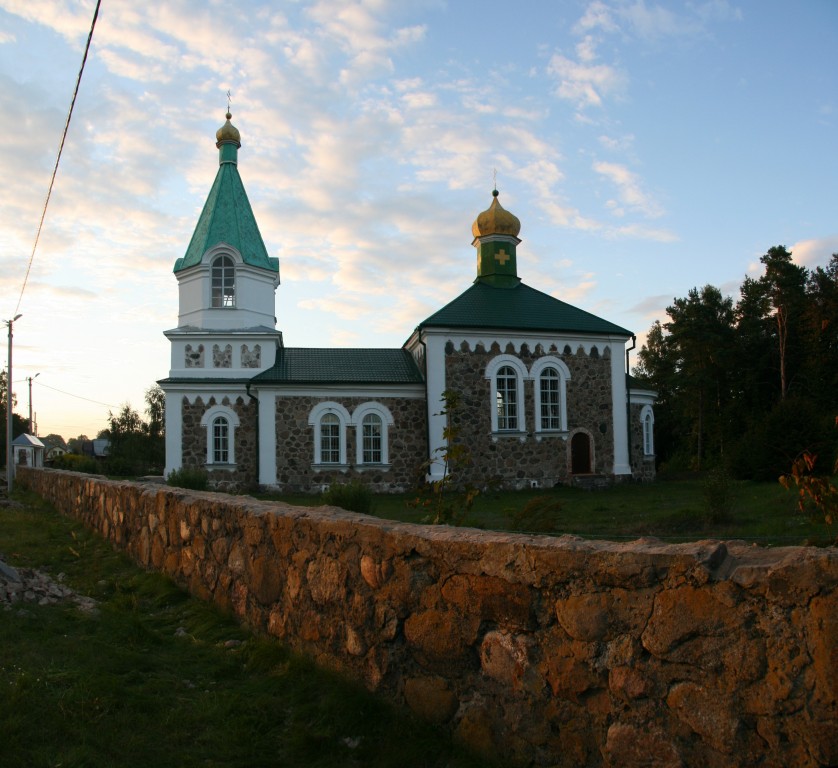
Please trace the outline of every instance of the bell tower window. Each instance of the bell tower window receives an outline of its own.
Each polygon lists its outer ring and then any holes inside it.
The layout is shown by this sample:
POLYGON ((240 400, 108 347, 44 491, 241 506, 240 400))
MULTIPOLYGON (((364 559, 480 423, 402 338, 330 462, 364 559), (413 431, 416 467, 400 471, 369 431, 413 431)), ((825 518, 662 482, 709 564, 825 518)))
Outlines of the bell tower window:
POLYGON ((220 308, 235 307, 235 268, 233 259, 229 256, 223 255, 215 259, 212 264, 211 274, 212 308, 220 308))

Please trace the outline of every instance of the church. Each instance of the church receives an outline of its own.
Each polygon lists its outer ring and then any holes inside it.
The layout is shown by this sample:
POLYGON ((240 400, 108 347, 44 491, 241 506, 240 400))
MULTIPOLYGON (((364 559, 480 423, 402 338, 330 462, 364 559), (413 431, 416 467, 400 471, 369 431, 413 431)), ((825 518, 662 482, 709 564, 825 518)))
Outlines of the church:
POLYGON ((518 275, 519 219, 501 206, 497 189, 487 209, 477 215, 471 230, 477 257, 476 279, 458 297, 416 325, 401 348, 307 348, 286 346, 275 316, 275 294, 280 283, 278 259, 268 254, 238 171, 240 135, 229 114, 216 136, 220 167, 185 253, 173 266, 179 294, 178 326, 165 332, 171 351, 170 372, 159 384, 165 392, 166 475, 182 468, 206 470, 213 489, 229 491, 266 490, 319 493, 333 484, 359 480, 377 492, 404 492, 447 475, 448 440, 465 445, 468 460, 457 464, 458 480, 509 488, 547 488, 562 484, 654 479, 654 394, 627 374, 629 331, 526 285, 518 275))

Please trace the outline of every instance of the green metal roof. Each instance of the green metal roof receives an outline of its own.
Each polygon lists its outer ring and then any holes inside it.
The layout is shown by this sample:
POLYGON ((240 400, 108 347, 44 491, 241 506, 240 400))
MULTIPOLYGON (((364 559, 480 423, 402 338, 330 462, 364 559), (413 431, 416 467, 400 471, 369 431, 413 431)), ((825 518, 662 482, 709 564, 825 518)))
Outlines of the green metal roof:
POLYGON ((521 283, 511 287, 492 286, 478 279, 472 286, 451 302, 419 324, 419 329, 436 327, 502 329, 521 331, 536 331, 632 335, 630 331, 521 283))
POLYGON ((404 349, 369 348, 365 349, 341 348, 279 348, 274 366, 252 378, 254 384, 284 383, 289 384, 416 384, 424 381, 412 355, 404 349))
POLYGON ((184 257, 177 260, 173 271, 177 272, 199 264, 205 252, 221 242, 237 248, 246 264, 276 272, 280 271, 277 257, 269 257, 235 162, 222 162, 184 257))

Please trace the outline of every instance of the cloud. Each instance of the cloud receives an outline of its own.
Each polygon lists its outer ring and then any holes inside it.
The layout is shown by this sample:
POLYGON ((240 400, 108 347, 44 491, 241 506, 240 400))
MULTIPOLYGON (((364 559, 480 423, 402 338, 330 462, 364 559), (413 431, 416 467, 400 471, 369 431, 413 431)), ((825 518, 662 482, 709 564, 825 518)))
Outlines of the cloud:
POLYGON ((803 240, 797 242, 791 245, 788 250, 792 253, 794 262, 809 269, 813 269, 819 266, 824 267, 828 264, 833 254, 838 253, 838 234, 820 238, 803 240))
POLYGON ((559 98, 573 102, 579 109, 602 106, 604 97, 623 88, 628 78, 616 68, 605 64, 594 64, 591 57, 592 53, 586 44, 583 55, 578 62, 557 53, 552 56, 547 67, 547 73, 555 78, 558 82, 554 92, 559 98))
POLYGON ((593 171, 609 179, 617 188, 620 203, 650 218, 656 218, 661 216, 663 212, 661 208, 642 188, 642 184, 636 175, 625 166, 617 163, 598 161, 593 164, 593 171))

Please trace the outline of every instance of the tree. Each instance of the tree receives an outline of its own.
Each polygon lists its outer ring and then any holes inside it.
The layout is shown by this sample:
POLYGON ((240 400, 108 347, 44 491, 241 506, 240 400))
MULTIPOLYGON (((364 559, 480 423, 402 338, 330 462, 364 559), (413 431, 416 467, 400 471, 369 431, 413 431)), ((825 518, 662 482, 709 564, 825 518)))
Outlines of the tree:
POLYGON ((86 436, 88 435, 82 434, 74 438, 70 438, 67 443, 67 448, 70 453, 79 454, 79 455, 83 453, 83 445, 91 440, 86 436))
POLYGON ((165 393, 159 385, 156 384, 145 391, 145 398, 146 406, 145 413, 149 417, 148 428, 149 437, 158 438, 164 435, 165 407, 165 393))
POLYGON ((694 287, 685 298, 674 300, 666 310, 671 320, 661 325, 658 321, 653 325, 646 343, 640 351, 640 373, 649 375, 653 386, 664 394, 663 402, 672 436, 680 436, 677 442, 694 469, 700 469, 708 453, 722 454, 726 436, 722 415, 729 404, 730 394, 728 372, 733 335, 733 302, 712 285, 706 285, 700 291, 694 287))
MULTIPOLYGON (((2 458, 0 461, 5 466, 6 456, 7 430, 7 403, 8 381, 6 368, 0 371, 0 449, 2 451, 2 458)), ((23 434, 27 433, 29 426, 29 421, 13 411, 12 416, 12 440, 23 434)), ((12 402, 13 408, 17 406, 17 397, 13 394, 12 402)))
POLYGON ((814 399, 826 411, 838 411, 838 254, 833 254, 826 268, 818 267, 810 273, 806 288, 806 303, 803 314, 803 324, 806 347, 803 368, 805 394, 814 399))
POLYGON ((792 263, 792 254, 783 246, 774 246, 760 260, 765 267, 765 273, 761 279, 772 307, 775 326, 775 342, 778 359, 780 386, 780 399, 786 398, 791 381, 799 369, 803 358, 802 333, 802 320, 805 303, 806 269, 792 263))

